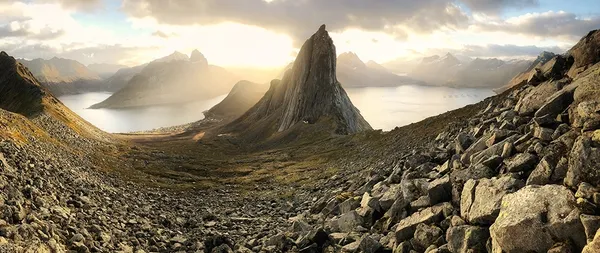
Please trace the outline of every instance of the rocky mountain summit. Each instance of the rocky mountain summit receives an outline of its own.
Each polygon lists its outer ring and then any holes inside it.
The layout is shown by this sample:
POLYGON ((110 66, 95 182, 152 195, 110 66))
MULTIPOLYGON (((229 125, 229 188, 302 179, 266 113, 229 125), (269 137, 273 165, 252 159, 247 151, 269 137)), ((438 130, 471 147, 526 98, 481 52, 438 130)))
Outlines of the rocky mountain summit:
POLYGON ((114 77, 108 80, 114 87, 118 87, 122 81, 127 81, 126 85, 104 101, 90 107, 94 109, 103 108, 119 108, 148 106, 165 104, 184 103, 196 100, 210 98, 224 94, 231 89, 237 78, 232 74, 222 68, 208 64, 207 60, 199 51, 195 50, 190 57, 184 54, 176 52, 168 56, 154 61, 142 67, 137 67, 117 72, 114 77))
POLYGON ((291 70, 287 70, 282 80, 273 80, 269 89, 259 102, 239 118, 224 127, 221 131, 225 133, 231 132, 255 139, 262 139, 270 137, 274 133, 281 132, 291 129, 300 124, 324 124, 330 126, 339 134, 350 134, 372 129, 352 104, 348 96, 336 78, 336 58, 335 47, 324 26, 323 26, 303 44, 291 70))
POLYGON ((72 94, 89 91, 95 91, 101 89, 100 81, 101 79, 97 74, 89 69, 84 65, 74 60, 59 58, 55 57, 47 60, 43 59, 37 59, 31 60, 19 59, 18 61, 27 67, 40 83, 49 89, 54 95, 58 96, 68 94, 72 94))

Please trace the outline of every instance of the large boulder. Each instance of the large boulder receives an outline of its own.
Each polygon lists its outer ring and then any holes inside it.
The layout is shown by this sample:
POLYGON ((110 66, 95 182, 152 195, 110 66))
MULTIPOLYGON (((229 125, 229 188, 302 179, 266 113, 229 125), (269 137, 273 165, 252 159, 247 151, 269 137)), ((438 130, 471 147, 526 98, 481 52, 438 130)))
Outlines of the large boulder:
POLYGON ((559 81, 553 81, 549 82, 545 82, 538 86, 531 89, 517 104, 515 108, 520 115, 529 115, 533 114, 538 110, 546 103, 547 99, 557 92, 563 87, 564 83, 559 81))
POLYGON ((595 186, 599 186, 600 176, 600 170, 598 170, 598 164, 600 164, 600 150, 593 146, 593 142, 591 138, 585 136, 581 136, 576 141, 569 155, 569 168, 566 177, 564 181, 566 185, 575 188, 582 182, 587 182, 592 184, 595 186))
POLYGON ((528 186, 514 193, 504 196, 501 209, 498 217, 490 229, 494 253, 531 252, 547 252, 556 242, 571 241, 580 250, 586 243, 586 237, 584 229, 579 217, 580 213, 573 193, 564 186, 554 185, 547 185, 543 186, 528 186))
POLYGON ((574 59, 574 63, 570 70, 569 69, 568 75, 572 77, 576 77, 581 71, 585 70, 588 66, 600 62, 600 30, 592 30, 584 37, 574 46, 568 52, 574 59))
POLYGON ((465 184, 462 192, 460 209, 462 217, 471 223, 474 223, 484 225, 490 225, 496 220, 501 208, 502 199, 505 195, 516 191, 524 186, 524 182, 506 175, 505 177, 488 179, 470 180, 465 184))

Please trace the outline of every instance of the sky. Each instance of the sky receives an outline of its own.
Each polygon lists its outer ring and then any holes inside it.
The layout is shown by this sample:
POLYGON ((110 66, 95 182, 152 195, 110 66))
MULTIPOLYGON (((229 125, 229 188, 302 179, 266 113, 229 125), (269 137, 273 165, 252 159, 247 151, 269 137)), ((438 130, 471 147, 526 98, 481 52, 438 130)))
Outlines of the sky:
POLYGON ((338 54, 349 51, 355 52, 363 61, 373 60, 380 63, 398 60, 418 59, 427 56, 449 52, 458 55, 472 57, 511 59, 533 58, 543 50, 562 54, 591 30, 600 28, 600 1, 595 0, 404 0, 13 0, 0 0, 0 49, 16 57, 30 59, 59 57, 77 60, 85 64, 108 63, 135 66, 170 54, 175 51, 189 54, 195 49, 201 50, 211 64, 227 67, 275 68, 286 65, 293 60, 303 42, 324 23, 336 45, 338 54))

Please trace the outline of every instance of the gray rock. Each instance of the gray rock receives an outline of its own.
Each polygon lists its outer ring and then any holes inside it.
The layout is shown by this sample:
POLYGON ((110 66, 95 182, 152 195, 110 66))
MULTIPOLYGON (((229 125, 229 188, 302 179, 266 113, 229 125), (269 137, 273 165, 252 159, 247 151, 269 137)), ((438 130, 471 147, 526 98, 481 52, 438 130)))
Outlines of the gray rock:
POLYGON ((584 226, 586 236, 587 240, 588 243, 592 242, 596 233, 600 227, 600 216, 581 214, 580 218, 583 226, 584 226))
POLYGON ((479 163, 493 156, 501 156, 504 149, 504 144, 510 142, 514 142, 518 137, 518 135, 513 135, 509 137, 508 137, 504 140, 495 144, 492 146, 474 155, 473 156, 470 160, 471 163, 479 163))
POLYGON ((444 233, 439 227, 432 225, 418 224, 414 233, 414 237, 411 241, 414 248, 420 251, 423 250, 432 245, 439 246, 444 243, 443 237, 444 233))
POLYGON ((446 240, 448 243, 448 248, 450 252, 455 253, 483 252, 487 252, 486 246, 488 239, 490 236, 488 229, 481 227, 465 225, 448 228, 446 235, 446 240))
POLYGON ((354 231, 357 227, 362 225, 363 223, 362 217, 355 211, 354 210, 347 213, 341 215, 337 221, 336 220, 338 230, 342 232, 350 232, 354 231))
POLYGON ((600 230, 598 231, 597 231, 592 242, 586 245, 582 251, 582 253, 595 253, 600 252, 600 230))
POLYGON ((381 209, 381 207, 379 203, 379 199, 370 196, 369 193, 364 193, 362 198, 361 201, 360 206, 363 208, 369 207, 373 209, 373 210, 380 211, 381 209))
POLYGON ((527 171, 532 170, 537 163, 537 156, 534 155, 529 153, 522 153, 518 154, 504 163, 506 163, 507 170, 510 172, 516 172, 527 171))
POLYGON ((462 192, 460 210, 461 216, 471 223, 474 223, 484 225, 490 225, 495 221, 500 211, 502 199, 505 195, 516 191, 524 186, 524 184, 521 180, 515 179, 509 176, 506 176, 499 178, 472 180, 467 181, 465 184, 462 192))
POLYGON ((554 167, 547 157, 544 157, 536 167, 531 173, 529 176, 527 180, 526 185, 544 185, 549 183, 551 179, 552 175, 554 171, 554 167))
POLYGON ((541 108, 546 103, 547 99, 557 92, 561 87, 558 82, 554 81, 555 82, 546 82, 534 88, 523 97, 517 104, 515 108, 519 113, 521 115, 529 115, 533 114, 541 108))
POLYGON ((576 141, 569 155, 569 167, 564 183, 573 188, 578 186, 582 182, 586 182, 593 183, 594 186, 599 186, 597 182, 600 182, 600 172, 597 168, 597 165, 600 164, 600 150, 592 146, 592 141, 589 137, 581 136, 576 141))
POLYGON ((378 252, 379 249, 382 248, 382 244, 377 240, 375 240, 372 236, 366 235, 361 238, 358 248, 362 251, 360 252, 369 253, 374 253, 378 252))
POLYGON ((442 202, 446 202, 451 200, 452 194, 452 185, 450 181, 450 176, 447 175, 443 177, 435 180, 429 183, 428 188, 428 195, 431 206, 442 202))
POLYGON ((504 196, 500 213, 494 224, 490 228, 493 248, 493 252, 546 252, 557 242, 572 240, 577 248, 582 249, 586 242, 584 229, 579 218, 580 212, 577 207, 573 193, 563 186, 553 185, 528 186, 514 193, 504 196))
POLYGON ((460 154, 462 153, 472 145, 474 141, 474 138, 468 134, 466 133, 459 133, 456 138, 455 141, 455 146, 456 154, 460 154))
POLYGON ((598 192, 598 189, 586 182, 582 182, 581 184, 580 182, 577 192, 575 193, 575 197, 577 198, 581 198, 592 199, 593 195, 598 192))
POLYGON ((546 141, 552 141, 553 139, 552 137, 554 133, 554 129, 547 128, 541 127, 536 127, 534 133, 534 137, 541 140, 546 141))
POLYGON ((413 237, 416 229, 417 225, 422 223, 427 224, 431 224, 436 222, 440 222, 444 217, 444 212, 452 208, 451 203, 443 203, 436 205, 415 213, 406 218, 401 220, 398 224, 395 233, 397 242, 401 242, 409 239, 413 237))
POLYGON ((395 184, 390 186, 388 189, 379 200, 379 203, 383 211, 387 211, 393 204, 398 198, 402 197, 402 188, 401 184, 395 184))
POLYGON ((339 204, 339 209, 342 214, 349 212, 356 209, 356 208, 360 207, 360 199, 357 197, 351 197, 339 204))
POLYGON ((539 117, 549 115, 554 118, 565 110, 573 101, 573 95, 574 89, 563 89, 550 96, 546 101, 535 113, 535 117, 539 117))

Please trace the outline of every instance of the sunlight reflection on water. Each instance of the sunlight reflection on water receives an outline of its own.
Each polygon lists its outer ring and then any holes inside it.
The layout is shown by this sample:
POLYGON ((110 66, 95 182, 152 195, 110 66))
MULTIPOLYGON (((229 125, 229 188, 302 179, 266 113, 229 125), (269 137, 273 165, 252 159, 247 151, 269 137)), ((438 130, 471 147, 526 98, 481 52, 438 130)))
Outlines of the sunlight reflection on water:
POLYGON ((81 94, 64 96, 58 97, 62 102, 72 110, 86 120, 104 131, 115 133, 137 131, 184 124, 200 120, 204 118, 202 112, 209 109, 221 101, 226 95, 206 100, 183 104, 154 106, 140 108, 122 109, 87 109, 89 106, 102 101, 110 96, 110 93, 93 92, 81 94))
POLYGON ((365 119, 376 129, 390 130, 397 126, 403 126, 452 110, 460 108, 466 105, 476 103, 494 95, 493 91, 489 89, 435 87, 411 85, 403 85, 405 86, 393 87, 352 88, 346 89, 354 105, 358 108, 365 119))

